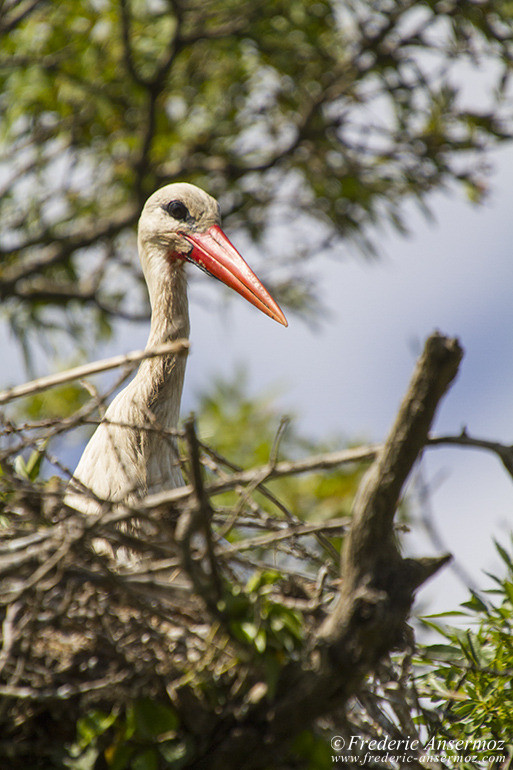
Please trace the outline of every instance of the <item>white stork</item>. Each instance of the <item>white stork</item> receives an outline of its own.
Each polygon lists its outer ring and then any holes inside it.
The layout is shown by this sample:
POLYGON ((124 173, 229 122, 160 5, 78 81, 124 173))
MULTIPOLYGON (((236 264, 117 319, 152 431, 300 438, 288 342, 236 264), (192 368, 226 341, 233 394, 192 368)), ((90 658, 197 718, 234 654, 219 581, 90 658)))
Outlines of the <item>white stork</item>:
MULTIPOLYGON (((196 186, 184 183, 174 183, 159 189, 146 202, 138 224, 138 251, 151 303, 151 327, 146 349, 189 336, 189 321, 185 264, 189 261, 232 288, 273 319, 286 326, 287 322, 281 310, 220 228, 220 214, 218 202, 196 186)), ((89 497, 69 492, 66 503, 87 513, 99 509, 92 497, 103 501, 128 502, 165 488, 183 485, 175 441, 165 437, 160 429, 173 432, 178 423, 186 359, 184 354, 170 354, 165 356, 143 360, 133 380, 113 401, 85 449, 74 474, 75 490, 90 490, 89 497)))

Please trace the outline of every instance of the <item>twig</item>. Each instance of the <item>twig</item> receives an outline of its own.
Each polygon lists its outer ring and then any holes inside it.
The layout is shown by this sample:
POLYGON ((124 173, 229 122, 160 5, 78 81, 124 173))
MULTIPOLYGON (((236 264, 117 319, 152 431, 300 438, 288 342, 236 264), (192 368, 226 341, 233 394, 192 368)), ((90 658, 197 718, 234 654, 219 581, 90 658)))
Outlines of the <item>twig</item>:
POLYGON ((484 449, 495 453, 500 459, 509 475, 513 477, 513 446, 503 444, 499 442, 473 437, 467 434, 466 430, 463 430, 461 434, 457 436, 445 435, 429 438, 428 445, 434 447, 442 445, 453 445, 471 448, 484 449))
POLYGON ((279 448, 284 435, 290 423, 290 417, 282 417, 275 437, 271 449, 269 459, 269 465, 273 468, 276 466, 278 459, 279 448))
POLYGON ((242 540, 227 546, 223 549, 223 556, 255 548, 268 546, 280 541, 302 536, 313 535, 321 533, 329 533, 334 532, 339 535, 344 533, 350 519, 346 517, 344 518, 335 519, 319 524, 307 524, 297 525, 289 524, 282 530, 268 534, 242 540))
MULTIPOLYGON (((268 500, 288 519, 292 521, 299 521, 289 510, 286 505, 262 483, 257 486, 259 492, 268 500)), ((216 463, 220 463, 228 468, 232 471, 239 473, 243 471, 242 467, 230 461, 204 443, 200 442, 200 445, 205 453, 216 463)), ((216 467, 215 469, 225 480, 231 477, 216 467)), ((232 525, 230 523, 223 534, 227 534, 230 530, 232 525)))
POLYGON ((1 673, 9 657, 14 640, 15 634, 13 633, 14 621, 22 603, 17 602, 7 606, 2 626, 2 647, 0 651, 0 673, 1 673))
POLYGON ((194 508, 186 510, 180 517, 176 529, 176 540, 180 546, 185 570, 191 578, 196 589, 209 608, 217 614, 217 607, 221 594, 221 586, 218 567, 214 551, 211 527, 212 509, 203 482, 201 462, 199 452, 199 444, 196 434, 194 418, 190 417, 185 424, 185 434, 189 452, 191 476, 195 500, 194 508), (206 553, 209 568, 205 569, 201 558, 193 557, 192 546, 192 538, 198 533, 202 534, 206 544, 206 553))
POLYGON ((31 395, 70 381, 138 362, 148 358, 163 356, 172 353, 181 353, 189 350, 189 342, 185 339, 180 339, 173 342, 164 344, 152 349, 141 351, 136 351, 123 355, 115 356, 110 358, 76 367, 53 375, 46 376, 0 392, 0 405, 20 397, 31 395))
MULTIPOLYGON (((423 477, 420 467, 415 479, 414 488, 418 501, 419 519, 426 533, 436 550, 441 551, 447 550, 443 537, 436 524, 428 486, 423 477)), ((486 601, 484 597, 480 595, 479 589, 472 577, 470 573, 458 559, 454 558, 449 567, 468 591, 479 594, 481 600, 485 603, 486 601)))
MULTIPOLYGON (((240 485, 253 484, 256 477, 267 480, 333 468, 343 465, 373 460, 380 445, 371 445, 352 449, 346 449, 335 452, 312 456, 303 460, 278 462, 275 467, 271 468, 267 465, 235 473, 227 479, 212 483, 206 487, 206 491, 209 496, 219 494, 233 489, 240 485)), ((184 501, 193 493, 193 488, 190 485, 149 495, 140 502, 140 506, 145 509, 151 509, 157 506, 184 501)))
POLYGON ((122 673, 107 676, 101 679, 87 682, 77 685, 62 685, 56 689, 52 688, 48 688, 44 690, 38 690, 28 687, 19 687, 7 685, 0 685, 0 696, 8 698, 27 700, 40 701, 60 699, 66 700, 74 697, 78 694, 87 693, 111 687, 116 684, 122 682, 127 678, 127 674, 122 673))

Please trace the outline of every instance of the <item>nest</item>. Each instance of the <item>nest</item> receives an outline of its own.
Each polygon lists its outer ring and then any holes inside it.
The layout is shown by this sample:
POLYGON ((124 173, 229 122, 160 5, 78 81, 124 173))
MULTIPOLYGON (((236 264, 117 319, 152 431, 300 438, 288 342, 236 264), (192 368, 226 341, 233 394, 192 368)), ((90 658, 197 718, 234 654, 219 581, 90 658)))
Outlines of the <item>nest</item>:
POLYGON ((207 471, 211 482, 229 486, 226 474, 217 473, 212 452, 202 451, 192 431, 189 463, 192 486, 155 496, 130 507, 105 503, 100 514, 86 516, 65 505, 65 485, 55 478, 46 483, 32 483, 20 477, 4 458, 2 529, 0 549, 1 614, 3 645, 0 657, 1 730, 0 755, 8 758, 12 768, 52 756, 53 746, 74 744, 77 721, 92 710, 120 714, 127 703, 143 698, 172 701, 178 710, 188 712, 190 721, 198 723, 200 710, 210 708, 202 692, 215 684, 232 711, 242 708, 252 689, 262 680, 263 659, 257 664, 238 628, 256 619, 264 602, 300 616, 304 632, 310 618, 318 622, 334 593, 337 574, 336 558, 330 568, 327 553, 334 550, 325 533, 341 535, 344 523, 306 524, 289 515, 270 516, 255 500, 255 490, 265 489, 262 469, 255 470, 252 484, 241 483, 233 472, 231 487, 239 491, 236 505, 214 510, 201 480, 207 471), (198 461, 208 465, 199 475, 198 461), (239 625, 233 622, 235 601, 239 625))

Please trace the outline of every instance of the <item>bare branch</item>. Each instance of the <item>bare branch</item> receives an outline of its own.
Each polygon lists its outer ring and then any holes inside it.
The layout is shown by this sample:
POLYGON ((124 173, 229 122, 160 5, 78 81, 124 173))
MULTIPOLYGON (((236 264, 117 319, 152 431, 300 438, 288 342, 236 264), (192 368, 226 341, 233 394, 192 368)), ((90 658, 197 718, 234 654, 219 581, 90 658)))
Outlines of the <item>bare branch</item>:
POLYGON ((122 34, 124 60, 127 71, 136 83, 145 87, 146 82, 139 74, 135 65, 133 55, 131 41, 131 24, 129 0, 121 0, 120 5, 121 12, 122 34))
POLYGON ((185 511, 180 517, 176 529, 176 539, 181 548, 184 567, 191 578, 198 593, 204 600, 207 606, 215 615, 219 614, 217 608, 222 593, 219 572, 213 546, 213 541, 211 528, 212 510, 203 482, 202 469, 199 452, 199 444, 196 434, 194 420, 192 416, 185 424, 185 433, 189 451, 192 483, 194 491, 195 503, 194 507, 185 511), (193 538, 198 532, 202 535, 205 545, 206 554, 199 556, 193 553, 193 538), (206 556, 207 564, 203 563, 206 556))
POLYGON ((209 752, 208 756, 193 764, 194 769, 260 768, 286 740, 303 729, 305 724, 327 712, 337 704, 339 708, 361 684, 366 673, 393 647, 401 643, 405 619, 410 608, 414 590, 448 560, 448 556, 426 560, 402 559, 394 539, 393 519, 403 485, 425 442, 438 404, 456 374, 463 352, 456 341, 434 334, 428 340, 390 434, 362 482, 354 504, 353 521, 346 538, 341 566, 340 594, 334 610, 315 635, 311 655, 283 669, 276 695, 271 703, 259 704, 209 752))
POLYGON ((0 392, 0 405, 4 404, 21 397, 35 394, 64 383, 116 368, 136 363, 148 358, 158 357, 172 353, 186 353, 189 349, 189 342, 185 339, 180 339, 170 343, 167 343, 150 350, 135 351, 124 355, 120 355, 67 370, 54 375, 49 375, 0 392))
POLYGON ((354 612, 354 597, 358 595, 363 607, 368 598, 369 619, 384 600, 394 599, 402 611, 397 613, 400 623, 393 629, 396 634, 411 603, 413 591, 435 566, 403 561, 398 550, 392 526, 393 520, 403 486, 416 460, 427 441, 430 427, 440 400, 456 375, 463 353, 457 341, 435 333, 427 341, 389 436, 360 485, 353 507, 353 524, 344 545, 344 554, 341 565, 341 578, 343 589, 339 603, 320 634, 329 641, 334 652, 345 639, 348 612, 354 612))
MULTIPOLYGON (((256 478, 260 479, 260 484, 276 478, 334 468, 342 465, 369 461, 373 459, 379 446, 370 445, 353 449, 346 449, 336 452, 319 455, 296 461, 280 461, 273 467, 267 465, 235 473, 229 477, 208 485, 206 489, 209 496, 222 493, 243 485, 254 484, 256 478)), ((142 509, 149 509, 168 504, 174 504, 187 499, 193 491, 190 485, 185 487, 164 491, 147 496, 141 503, 142 509)))
POLYGON ((456 436, 445 435, 432 437, 428 441, 428 445, 435 447, 441 445, 454 445, 464 447, 482 449, 493 452, 498 456, 509 475, 513 477, 513 445, 506 445, 499 442, 469 436, 465 430, 460 435, 456 436))
POLYGON ((223 549, 223 556, 241 552, 242 551, 262 547, 270 546, 282 540, 286 540, 300 536, 313 535, 320 533, 327 534, 335 534, 339 536, 345 532, 350 521, 349 517, 345 517, 318 524, 288 524, 279 531, 268 534, 246 539, 227 546, 223 549))

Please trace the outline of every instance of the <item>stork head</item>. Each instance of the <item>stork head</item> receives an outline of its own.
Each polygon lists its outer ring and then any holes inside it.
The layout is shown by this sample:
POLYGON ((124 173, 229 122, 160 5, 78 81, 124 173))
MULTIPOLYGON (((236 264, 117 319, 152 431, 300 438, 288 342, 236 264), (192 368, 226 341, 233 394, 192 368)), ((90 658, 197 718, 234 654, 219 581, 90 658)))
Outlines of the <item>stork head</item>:
POLYGON ((164 280, 167 272, 185 261, 189 261, 235 290, 263 312, 286 327, 287 322, 280 308, 220 228, 220 210, 217 201, 198 187, 187 183, 174 183, 160 189, 150 196, 143 209, 139 222, 138 232, 139 252, 144 272, 148 282, 151 276, 158 280, 164 280))

